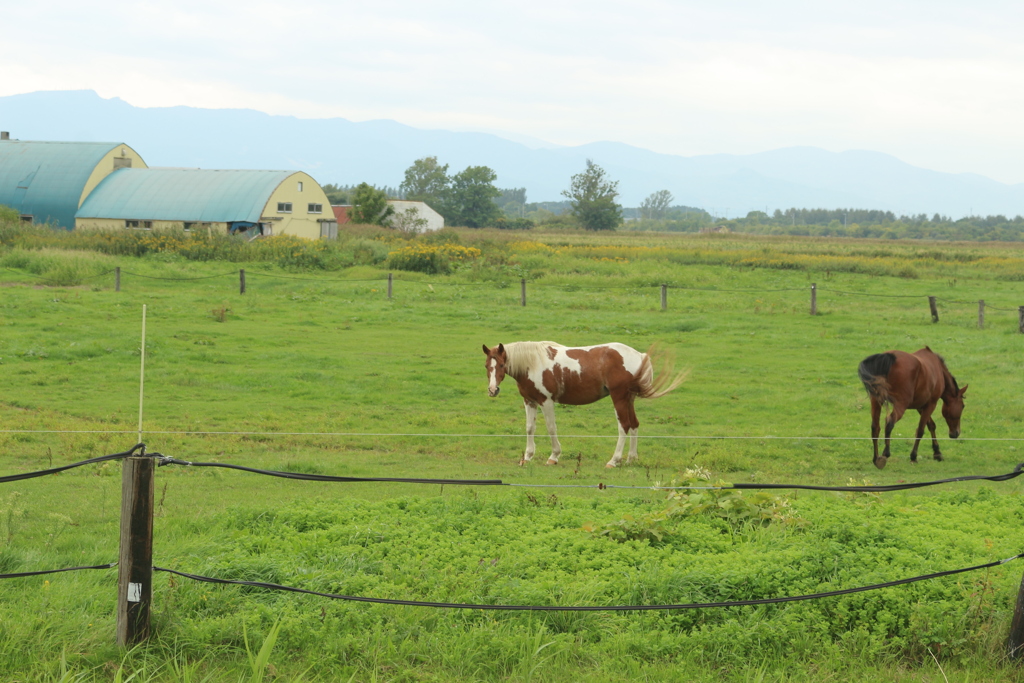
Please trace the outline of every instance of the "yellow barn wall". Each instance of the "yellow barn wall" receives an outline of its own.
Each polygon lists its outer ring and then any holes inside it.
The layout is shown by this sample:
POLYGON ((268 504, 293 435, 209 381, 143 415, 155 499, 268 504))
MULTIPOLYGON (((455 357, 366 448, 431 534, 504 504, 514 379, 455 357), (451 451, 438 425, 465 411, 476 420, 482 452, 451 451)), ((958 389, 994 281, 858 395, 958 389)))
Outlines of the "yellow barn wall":
POLYGON ((131 158, 131 168, 148 168, 148 166, 137 152, 127 145, 121 144, 114 148, 95 166, 84 187, 78 203, 79 208, 91 192, 105 177, 114 171, 114 158, 131 158))
POLYGON ((334 221, 334 215, 329 200, 320 185, 310 176, 303 172, 296 172, 283 181, 272 194, 261 215, 261 220, 271 224, 274 235, 286 234, 311 239, 319 239, 321 234, 320 219, 334 221), (282 202, 292 202, 292 210, 290 214, 277 212, 277 205, 282 202), (320 204, 323 210, 318 214, 309 214, 307 208, 310 203, 320 204), (299 192, 298 185, 301 181, 303 189, 299 192))
MULTIPOLYGON (((111 230, 116 229, 123 230, 127 229, 125 219, 83 218, 76 218, 76 229, 102 229, 111 230)), ((205 222, 201 223, 194 223, 191 232, 195 233, 200 232, 205 233, 208 227, 213 233, 223 233, 228 231, 228 224, 224 222, 205 222)), ((134 230, 155 230, 175 228, 181 230, 183 226, 183 221, 169 221, 153 220, 151 228, 130 228, 134 230)))

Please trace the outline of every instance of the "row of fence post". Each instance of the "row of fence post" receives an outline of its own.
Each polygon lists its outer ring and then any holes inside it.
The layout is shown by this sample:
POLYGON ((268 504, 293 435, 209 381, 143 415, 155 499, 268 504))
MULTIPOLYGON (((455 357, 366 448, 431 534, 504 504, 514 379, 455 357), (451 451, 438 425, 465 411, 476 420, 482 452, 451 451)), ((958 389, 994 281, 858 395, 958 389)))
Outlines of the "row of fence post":
MULTIPOLYGON (((933 323, 939 323, 939 314, 936 296, 928 296, 931 319, 933 323)), ((816 283, 812 283, 810 287, 810 315, 817 315, 817 290, 816 283)), ((985 300, 978 300, 978 329, 984 329, 985 321, 985 300)), ((668 293, 669 285, 661 284, 660 301, 662 311, 668 311, 668 293)), ((527 300, 527 281, 522 277, 521 282, 520 304, 525 308, 527 300)), ((246 294, 246 278, 244 269, 239 269, 239 288, 240 294, 246 294)), ((1018 306, 1018 331, 1024 335, 1024 306, 1018 306)), ((393 274, 389 272, 387 280, 387 299, 393 299, 393 274)), ((121 291, 121 267, 115 267, 115 291, 121 291)))

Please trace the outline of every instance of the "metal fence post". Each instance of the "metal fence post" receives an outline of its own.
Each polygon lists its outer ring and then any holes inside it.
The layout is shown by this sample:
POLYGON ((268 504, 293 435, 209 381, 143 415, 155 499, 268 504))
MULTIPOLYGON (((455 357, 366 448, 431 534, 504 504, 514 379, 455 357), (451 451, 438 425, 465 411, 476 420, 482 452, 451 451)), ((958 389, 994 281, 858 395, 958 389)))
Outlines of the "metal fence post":
MULTIPOLYGON (((521 278, 521 306, 526 307, 526 282, 525 278, 521 278)), ((1024 307, 1021 308, 1024 310, 1024 307)))
POLYGON ((817 309, 816 296, 817 292, 816 287, 816 283, 812 283, 811 288, 810 314, 811 315, 817 315, 817 309))
POLYGON ((245 270, 240 268, 239 272, 240 282, 240 294, 246 294, 246 289, 245 270))
POLYGON ((393 275, 390 271, 388 274, 387 287, 387 298, 390 299, 392 298, 393 288, 393 275))
POLYGON ((978 329, 984 329, 984 314, 985 304, 984 300, 978 300, 978 329))
POLYGON ((121 283, 121 270, 119 266, 115 268, 115 291, 118 292, 120 291, 121 283))
POLYGON ((122 475, 122 503, 121 508, 117 611, 117 644, 126 647, 148 639, 150 630, 150 619, 152 596, 152 561, 155 459, 148 457, 130 457, 124 461, 122 475))
POLYGON ((661 310, 666 312, 667 308, 667 284, 661 284, 661 310))
POLYGON ((1019 317, 1019 329, 1020 333, 1024 334, 1024 306, 1020 306, 1018 309, 1019 317))
POLYGON ((935 296, 929 296, 928 298, 932 322, 935 323, 939 322, 939 318, 938 314, 936 298, 935 296))

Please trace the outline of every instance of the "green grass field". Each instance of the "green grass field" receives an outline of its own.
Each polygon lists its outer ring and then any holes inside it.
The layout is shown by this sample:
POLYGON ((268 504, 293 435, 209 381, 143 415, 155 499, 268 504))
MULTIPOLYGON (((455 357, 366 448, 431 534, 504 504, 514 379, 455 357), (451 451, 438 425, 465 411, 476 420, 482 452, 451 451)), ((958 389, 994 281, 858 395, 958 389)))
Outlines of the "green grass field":
MULTIPOLYGON (((137 259, 66 245, 0 250, 0 475, 33 470, 127 449, 137 441, 142 305, 147 305, 144 440, 149 448, 181 459, 350 476, 489 478, 527 484, 596 483, 653 486, 699 468, 726 482, 889 483, 1008 472, 1024 458, 1021 336, 1015 307, 1024 303, 1024 249, 1009 246, 648 235, 511 235, 482 230, 459 235, 483 254, 446 275, 397 272, 393 299, 386 298, 386 263, 317 271, 267 262, 197 261, 158 251, 137 259), (564 452, 560 467, 543 467, 548 445, 541 423, 535 464, 516 466, 525 444, 523 407, 511 383, 497 399, 488 399, 481 344, 545 338, 573 346, 618 340, 643 350, 656 341, 673 351, 689 380, 667 398, 639 402, 640 465, 605 471, 616 433, 611 402, 555 410, 564 452), (961 384, 970 384, 960 442, 939 435, 946 461, 909 463, 909 442, 900 439, 884 472, 871 465, 868 404, 855 367, 869 353, 928 345, 943 355, 961 384), (940 296, 940 323, 931 323, 927 295, 940 296), (810 283, 818 283, 818 316, 808 315, 810 283), (977 328, 977 299, 991 305, 983 331, 977 328), (519 306, 519 277, 528 277, 528 306, 519 306), (247 269, 247 294, 238 294, 238 267, 247 269), (122 267, 122 292, 113 291, 112 267, 122 267), (670 283, 667 312, 659 309, 662 282, 670 283)), ((524 489, 292 482, 227 471, 166 467, 158 470, 155 564, 200 574, 275 582, 329 592, 424 600, 524 604, 627 604, 751 599, 833 590, 988 562, 1023 552, 1021 483, 961 484, 879 496, 800 492, 783 494, 788 512, 761 525, 714 513, 656 518, 673 503, 656 490, 524 489), (621 539, 583 527, 626 529, 621 539)), ((231 586, 217 587, 156 574, 153 642, 126 654, 113 645, 116 569, 0 581, 0 680, 255 680, 388 681, 499 680, 1024 680, 1002 649, 1024 561, 991 570, 856 595, 776 606, 654 613, 501 613, 368 605, 231 586), (261 674, 248 659, 273 632, 269 668, 261 674)), ((116 560, 121 467, 110 464, 0 486, 0 574, 116 560)), ((914 412, 901 421, 893 435, 909 438, 917 425, 914 412)))

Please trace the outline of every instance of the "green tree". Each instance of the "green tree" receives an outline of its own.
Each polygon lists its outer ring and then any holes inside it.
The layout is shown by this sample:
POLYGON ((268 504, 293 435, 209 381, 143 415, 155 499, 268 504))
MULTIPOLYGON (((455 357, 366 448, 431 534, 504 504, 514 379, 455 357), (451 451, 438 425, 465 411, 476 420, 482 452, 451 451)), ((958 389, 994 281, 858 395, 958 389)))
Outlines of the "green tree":
POLYGON ((613 230, 622 223, 622 207, 614 201, 618 195, 618 181, 611 181, 607 179, 605 171, 591 160, 587 158, 585 171, 572 176, 570 189, 561 193, 570 200, 572 213, 586 230, 613 230))
POLYGON ((436 156, 429 156, 417 160, 405 171, 404 179, 399 188, 406 199, 426 202, 430 206, 442 213, 441 209, 445 203, 448 194, 451 181, 447 173, 448 164, 440 165, 436 156))
POLYGON ((674 198, 671 192, 667 190, 660 190, 648 196, 640 205, 640 212, 641 218, 652 219, 661 219, 665 217, 666 212, 670 206, 674 198))
POLYGON ((493 225, 501 214, 501 210, 493 200, 502 194, 493 184, 497 177, 493 170, 485 166, 470 166, 452 178, 447 204, 451 215, 445 214, 446 221, 450 224, 476 228, 493 225))
POLYGON ((355 188, 352 194, 352 205, 351 216, 354 223, 383 225, 386 220, 394 213, 394 208, 387 203, 387 193, 364 182, 355 188))

